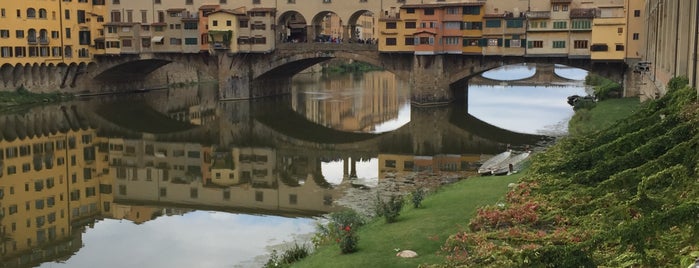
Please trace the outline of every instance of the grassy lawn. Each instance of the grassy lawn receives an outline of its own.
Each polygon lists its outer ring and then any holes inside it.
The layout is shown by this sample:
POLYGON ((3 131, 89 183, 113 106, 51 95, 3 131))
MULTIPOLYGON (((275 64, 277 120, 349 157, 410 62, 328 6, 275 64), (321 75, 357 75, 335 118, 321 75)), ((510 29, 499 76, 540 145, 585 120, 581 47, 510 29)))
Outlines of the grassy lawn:
POLYGON ((569 124, 569 133, 572 135, 583 135, 605 129, 611 126, 616 122, 629 116, 640 109, 641 103, 637 97, 627 98, 609 99, 598 102, 595 107, 589 110, 585 109, 577 110, 569 124))
POLYGON ((412 209, 412 203, 408 202, 398 219, 398 223, 386 224, 383 218, 378 218, 364 226, 358 231, 359 239, 359 252, 345 255, 341 254, 338 245, 334 244, 321 247, 313 254, 300 262, 293 265, 293 267, 415 267, 424 263, 431 264, 445 262, 440 250, 448 236, 466 228, 470 219, 475 213, 478 207, 488 204, 493 204, 502 199, 507 191, 507 185, 512 182, 517 182, 523 173, 513 175, 503 176, 473 177, 442 188, 424 199, 422 208, 412 209), (396 248, 414 250, 420 255, 416 258, 406 259, 396 257, 396 248))

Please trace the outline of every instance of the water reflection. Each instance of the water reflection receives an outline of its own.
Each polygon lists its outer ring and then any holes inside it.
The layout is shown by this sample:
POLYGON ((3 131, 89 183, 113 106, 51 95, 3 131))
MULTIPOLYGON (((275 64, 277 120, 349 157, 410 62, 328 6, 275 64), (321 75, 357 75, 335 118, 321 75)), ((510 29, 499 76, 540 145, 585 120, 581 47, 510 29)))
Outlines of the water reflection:
MULTIPOLYGON (((524 133, 558 136, 567 134, 567 124, 574 112, 566 100, 569 95, 586 95, 586 87, 582 81, 569 81, 563 80, 555 82, 556 76, 539 73, 533 81, 513 82, 508 84, 500 85, 481 83, 469 84, 468 109, 470 114, 484 121, 504 129, 524 133)), ((526 73, 531 72, 532 66, 510 65, 501 71, 490 73, 489 79, 500 80, 513 80, 513 73, 526 73)), ((588 72, 581 69, 558 65, 549 70, 564 79, 584 80, 588 72)))
POLYGON ((371 82, 343 81, 338 85, 383 85, 369 91, 368 97, 350 90, 345 93, 327 89, 314 91, 330 96, 318 99, 316 94, 297 93, 292 97, 246 102, 216 102, 216 88, 205 86, 152 92, 148 94, 101 98, 32 109, 27 114, 0 114, 0 213, 1 267, 29 267, 41 264, 45 267, 113 267, 134 266, 165 267, 182 266, 217 267, 260 264, 255 257, 266 254, 268 246, 294 239, 294 235, 313 231, 312 217, 339 209, 336 201, 348 199, 346 190, 357 183, 374 186, 401 173, 450 174, 472 174, 482 155, 500 152, 508 145, 535 144, 543 137, 508 132, 465 114, 466 107, 447 107, 424 109, 406 106, 407 99, 396 82, 379 75, 369 78, 371 82))
POLYGON ((410 119, 410 104, 408 88, 390 72, 381 71, 362 74, 334 74, 330 80, 327 75, 319 73, 308 73, 300 74, 294 77, 292 89, 292 104, 293 110, 303 115, 312 122, 341 131, 375 133, 391 131, 407 123, 410 119))
POLYGON ((529 78, 535 75, 537 70, 536 65, 532 64, 513 64, 511 65, 507 65, 487 71, 482 74, 483 77, 493 80, 507 81, 518 80, 529 78))

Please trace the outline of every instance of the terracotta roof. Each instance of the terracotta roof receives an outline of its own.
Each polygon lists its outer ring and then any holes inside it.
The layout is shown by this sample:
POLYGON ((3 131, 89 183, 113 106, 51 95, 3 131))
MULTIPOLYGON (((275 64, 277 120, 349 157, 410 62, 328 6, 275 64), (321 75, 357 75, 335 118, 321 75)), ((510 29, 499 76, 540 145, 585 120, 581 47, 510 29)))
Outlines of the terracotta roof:
POLYGON ((440 3, 418 4, 409 4, 403 5, 400 7, 401 9, 412 8, 433 8, 444 7, 465 6, 482 6, 486 3, 482 2, 461 2, 457 3, 440 3))
POLYGON ((167 9, 167 12, 173 12, 184 11, 187 9, 183 8, 170 8, 172 9, 167 9))
POLYGON ((573 1, 571 0, 551 0, 551 3, 570 3, 573 1))
POLYGON ((217 10, 210 13, 208 14, 211 15, 217 13, 224 13, 234 15, 245 15, 245 13, 238 12, 233 10, 223 9, 219 9, 221 10, 217 10))

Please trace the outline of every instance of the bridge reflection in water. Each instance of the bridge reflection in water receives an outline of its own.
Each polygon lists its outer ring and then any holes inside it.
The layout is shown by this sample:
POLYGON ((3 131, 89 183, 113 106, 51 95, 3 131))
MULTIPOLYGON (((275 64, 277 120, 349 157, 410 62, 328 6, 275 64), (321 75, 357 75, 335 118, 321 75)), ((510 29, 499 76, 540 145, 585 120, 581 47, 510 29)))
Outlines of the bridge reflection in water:
MULTIPOLYGON (((369 159, 378 159, 381 179, 389 172, 454 172, 474 170, 481 154, 493 154, 504 150, 507 145, 533 145, 545 138, 541 136, 515 133, 492 126, 466 114, 466 107, 455 106, 430 109, 410 108, 410 122, 393 131, 382 133, 365 133, 336 130, 310 121, 308 116, 295 113, 290 97, 257 101, 217 102, 215 89, 188 89, 184 88, 119 97, 103 98, 31 109, 27 114, 0 114, 0 213, 2 267, 24 267, 54 260, 67 260, 82 247, 82 235, 85 229, 104 219, 124 219, 143 224, 164 215, 183 214, 195 210, 302 217, 314 216, 337 210, 333 202, 343 197, 343 185, 357 174, 356 162, 369 159), (328 161, 343 161, 343 179, 339 185, 327 182, 321 166, 328 161)), ((379 124, 397 114, 401 106, 398 101, 391 109, 384 110, 375 118, 358 120, 357 130, 371 129, 371 124, 379 124)), ((377 106, 370 97, 363 106, 377 106)))

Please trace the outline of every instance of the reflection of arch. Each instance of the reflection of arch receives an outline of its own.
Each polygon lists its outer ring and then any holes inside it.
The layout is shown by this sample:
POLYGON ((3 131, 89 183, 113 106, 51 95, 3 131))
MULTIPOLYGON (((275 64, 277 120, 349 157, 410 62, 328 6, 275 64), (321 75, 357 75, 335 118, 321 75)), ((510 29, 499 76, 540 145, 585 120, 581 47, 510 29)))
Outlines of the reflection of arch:
POLYGON ((277 29, 278 33, 283 42, 306 42, 307 38, 307 22, 305 18, 299 13, 295 11, 287 11, 280 15, 279 17, 277 29))
POLYGON ((5 63, 0 68, 0 76, 3 82, 3 86, 7 87, 10 86, 13 80, 13 68, 11 64, 5 63))

